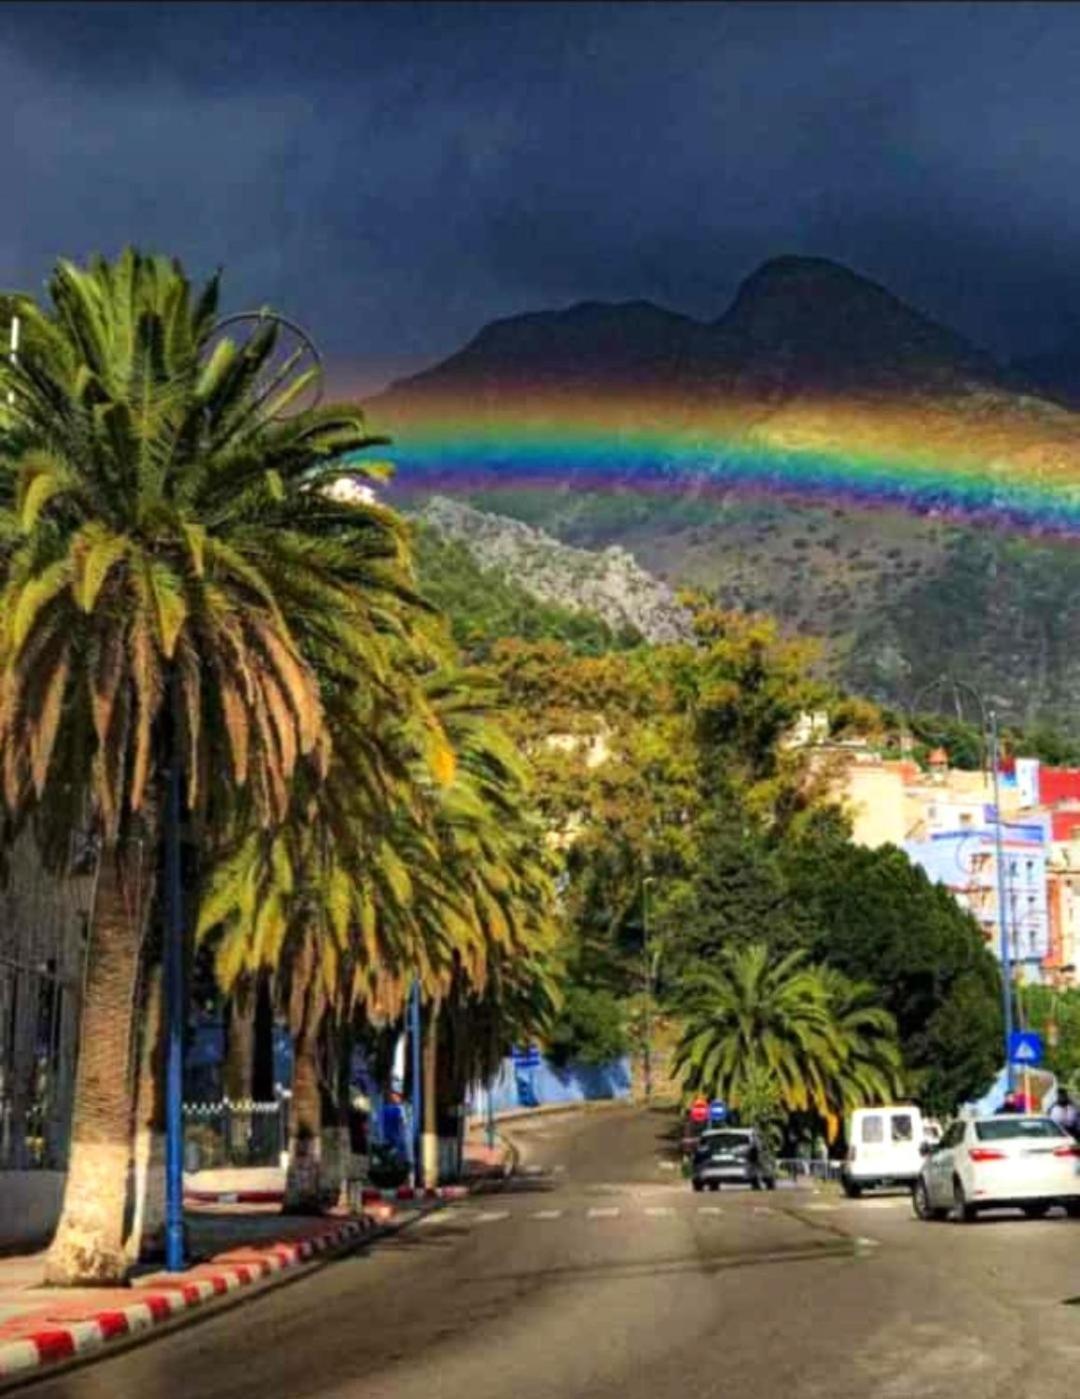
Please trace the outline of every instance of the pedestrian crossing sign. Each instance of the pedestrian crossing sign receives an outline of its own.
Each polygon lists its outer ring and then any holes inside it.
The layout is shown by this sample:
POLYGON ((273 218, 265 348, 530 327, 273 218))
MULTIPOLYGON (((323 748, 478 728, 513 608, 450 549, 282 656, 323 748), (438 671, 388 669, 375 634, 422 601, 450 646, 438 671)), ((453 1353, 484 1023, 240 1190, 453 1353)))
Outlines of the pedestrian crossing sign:
POLYGON ((1043 1041, 1040 1034, 1029 1031, 1015 1031, 1010 1035, 1009 1054, 1011 1063, 1025 1067, 1035 1067, 1043 1061, 1043 1041))

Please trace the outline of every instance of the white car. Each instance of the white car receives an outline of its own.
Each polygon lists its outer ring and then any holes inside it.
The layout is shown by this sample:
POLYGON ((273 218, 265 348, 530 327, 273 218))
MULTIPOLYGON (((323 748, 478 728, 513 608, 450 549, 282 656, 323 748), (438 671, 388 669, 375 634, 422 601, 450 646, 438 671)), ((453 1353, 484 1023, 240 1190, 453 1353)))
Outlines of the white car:
POLYGON ((848 1198, 858 1198, 863 1191, 883 1186, 913 1187, 922 1166, 921 1144, 928 1139, 930 1127, 918 1108, 910 1103, 857 1109, 852 1113, 847 1126, 848 1152, 841 1170, 841 1185, 848 1198))
POLYGON ((1014 1207, 1030 1218, 1041 1218, 1054 1204, 1062 1205, 1070 1216, 1080 1215, 1080 1144, 1048 1117, 1001 1114, 954 1121, 936 1146, 928 1146, 913 1192, 913 1207, 920 1220, 938 1220, 950 1216, 959 1221, 970 1222, 981 1210, 1014 1207))

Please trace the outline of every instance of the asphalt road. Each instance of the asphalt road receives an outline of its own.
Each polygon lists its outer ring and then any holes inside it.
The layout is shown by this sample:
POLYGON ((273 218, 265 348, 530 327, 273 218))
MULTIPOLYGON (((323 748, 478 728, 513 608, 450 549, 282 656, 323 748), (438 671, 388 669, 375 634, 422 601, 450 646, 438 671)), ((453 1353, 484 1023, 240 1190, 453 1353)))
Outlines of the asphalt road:
POLYGON ((1074 1393, 1080 1366, 1080 1221, 1000 1217, 966 1225, 918 1223, 905 1196, 870 1197, 854 1202, 795 1188, 762 1195, 735 1189, 695 1196, 671 1167, 668 1117, 634 1109, 542 1119, 515 1133, 523 1154, 523 1174, 503 1191, 457 1204, 358 1255, 151 1343, 27 1389, 33 1399, 431 1399, 701 1399, 716 1395, 748 1399, 935 1399, 1053 1399, 1074 1393))

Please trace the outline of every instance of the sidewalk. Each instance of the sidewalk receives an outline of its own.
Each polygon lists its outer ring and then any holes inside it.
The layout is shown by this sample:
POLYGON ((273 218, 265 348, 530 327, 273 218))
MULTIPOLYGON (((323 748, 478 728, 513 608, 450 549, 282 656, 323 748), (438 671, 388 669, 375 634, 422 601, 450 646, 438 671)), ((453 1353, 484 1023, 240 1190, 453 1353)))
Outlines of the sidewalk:
POLYGON ((321 1255, 338 1252, 402 1227, 449 1200, 459 1198, 507 1174, 509 1156, 505 1145, 489 1149, 470 1142, 466 1159, 468 1184, 416 1192, 410 1186, 388 1191, 366 1188, 357 1191, 353 1211, 339 1210, 318 1218, 281 1215, 280 1192, 274 1193, 271 1182, 261 1178, 250 1203, 243 1203, 246 1193, 235 1179, 220 1183, 234 1188, 203 1192, 209 1198, 186 1211, 192 1267, 172 1275, 149 1268, 136 1269, 127 1288, 57 1289, 44 1286, 45 1252, 0 1259, 0 1384, 27 1378, 35 1371, 104 1348, 173 1319, 178 1314, 300 1266, 321 1255))
MULTIPOLYGON (((134 1275, 128 1288, 57 1289, 43 1286, 45 1252, 0 1260, 0 1387, 6 1379, 24 1378, 33 1370, 94 1350, 166 1322, 179 1313, 274 1275, 296 1267, 321 1254, 345 1248, 385 1230, 371 1214, 358 1217, 289 1218, 268 1207, 241 1211, 190 1212, 187 1218, 192 1266, 178 1275, 144 1269, 134 1275)), ((407 1223, 422 1211, 418 1208, 397 1213, 393 1225, 407 1223)))

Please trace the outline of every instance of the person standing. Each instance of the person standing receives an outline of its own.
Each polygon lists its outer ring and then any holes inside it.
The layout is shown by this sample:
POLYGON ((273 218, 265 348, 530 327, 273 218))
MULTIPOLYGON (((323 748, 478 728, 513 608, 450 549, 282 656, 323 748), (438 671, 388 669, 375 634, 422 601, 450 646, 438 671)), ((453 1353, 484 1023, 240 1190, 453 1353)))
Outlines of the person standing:
POLYGON ((1076 1137, 1080 1123, 1080 1117, 1075 1106, 1071 1101, 1068 1091, 1064 1088, 1058 1088, 1056 1099, 1049 1113, 1050 1118, 1058 1125, 1062 1127, 1072 1135, 1076 1137))

